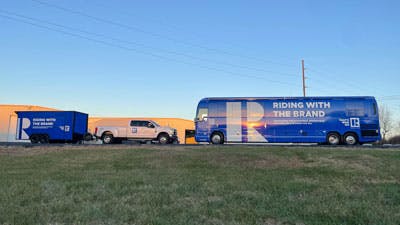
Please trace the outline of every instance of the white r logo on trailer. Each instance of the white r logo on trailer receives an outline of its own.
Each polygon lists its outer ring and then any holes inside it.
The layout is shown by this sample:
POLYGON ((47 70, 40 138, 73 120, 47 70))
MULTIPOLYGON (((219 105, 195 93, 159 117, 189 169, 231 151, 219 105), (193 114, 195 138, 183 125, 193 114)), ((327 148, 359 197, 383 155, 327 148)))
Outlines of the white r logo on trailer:
POLYGON ((23 130, 29 128, 31 124, 31 121, 27 118, 22 118, 21 133, 21 138, 19 139, 29 139, 29 138, 28 134, 23 130))

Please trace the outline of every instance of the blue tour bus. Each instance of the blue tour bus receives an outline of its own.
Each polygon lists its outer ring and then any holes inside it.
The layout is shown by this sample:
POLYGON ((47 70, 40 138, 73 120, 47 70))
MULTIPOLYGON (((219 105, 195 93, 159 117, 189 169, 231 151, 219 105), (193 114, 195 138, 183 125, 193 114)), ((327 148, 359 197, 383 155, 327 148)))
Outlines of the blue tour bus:
POLYGON ((236 97, 234 98, 204 98, 198 104, 195 122, 195 138, 197 142, 207 142, 215 144, 232 143, 326 143, 332 145, 344 144, 353 145, 360 143, 375 142, 381 140, 377 104, 374 97, 256 97, 236 97))

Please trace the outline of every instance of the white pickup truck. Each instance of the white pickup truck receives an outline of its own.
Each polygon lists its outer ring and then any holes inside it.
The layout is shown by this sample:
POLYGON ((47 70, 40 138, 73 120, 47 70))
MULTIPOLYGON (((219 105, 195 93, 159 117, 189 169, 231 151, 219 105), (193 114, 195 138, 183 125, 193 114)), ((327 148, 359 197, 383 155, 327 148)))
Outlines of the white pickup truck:
POLYGON ((151 142, 156 141, 162 144, 174 143, 178 143, 177 133, 176 129, 170 127, 162 126, 158 125, 155 121, 149 120, 131 120, 127 126, 100 126, 95 128, 95 132, 94 134, 97 139, 101 139, 104 144, 120 143, 124 140, 134 140, 142 142, 151 142))

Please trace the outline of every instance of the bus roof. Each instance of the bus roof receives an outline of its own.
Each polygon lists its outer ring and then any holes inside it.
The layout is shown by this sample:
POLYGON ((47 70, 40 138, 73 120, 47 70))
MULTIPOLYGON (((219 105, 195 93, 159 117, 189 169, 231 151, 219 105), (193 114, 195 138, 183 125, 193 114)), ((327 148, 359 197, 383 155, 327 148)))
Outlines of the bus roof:
POLYGON ((365 99, 374 100, 376 99, 372 96, 312 96, 308 97, 207 97, 200 100, 201 102, 203 101, 218 100, 223 100, 227 101, 232 100, 330 100, 359 99, 365 99))

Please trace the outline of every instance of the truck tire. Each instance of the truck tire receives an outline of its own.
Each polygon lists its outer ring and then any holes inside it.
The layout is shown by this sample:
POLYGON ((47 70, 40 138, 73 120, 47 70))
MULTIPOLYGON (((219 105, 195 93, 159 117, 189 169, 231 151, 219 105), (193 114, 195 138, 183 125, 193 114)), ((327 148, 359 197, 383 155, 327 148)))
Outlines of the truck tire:
POLYGON ((330 145, 339 145, 340 143, 340 135, 337 133, 329 133, 327 136, 327 143, 330 145))
POLYGON ((158 140, 160 144, 164 145, 169 143, 169 136, 166 134, 161 134, 158 136, 158 140))
POLYGON ((356 145, 358 143, 358 139, 356 134, 352 133, 349 133, 345 134, 343 139, 345 144, 348 145, 356 145))
POLYGON ((222 144, 224 143, 224 139, 222 134, 218 132, 216 132, 212 134, 210 138, 211 143, 214 144, 222 144))
POLYGON ((30 140, 32 144, 36 144, 39 143, 39 136, 34 134, 30 136, 30 140))
POLYGON ((103 144, 112 144, 114 139, 113 135, 111 133, 107 133, 102 136, 102 140, 103 144))

